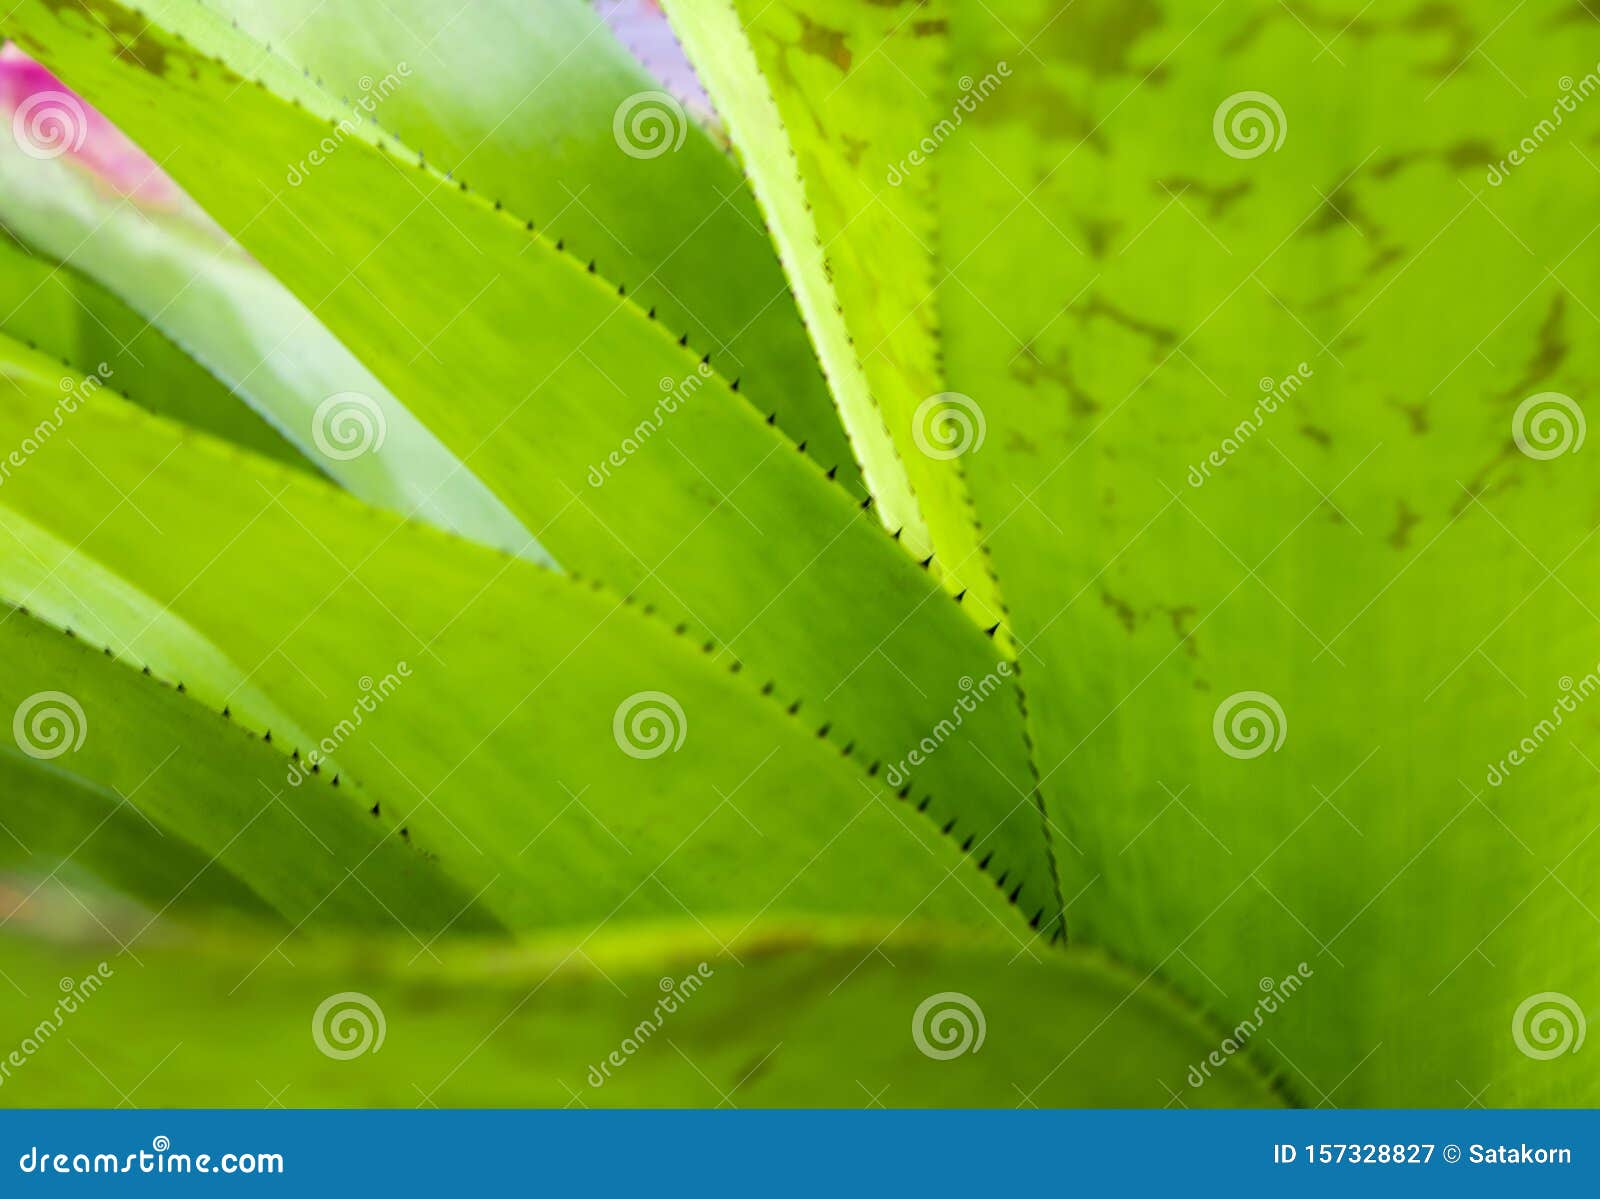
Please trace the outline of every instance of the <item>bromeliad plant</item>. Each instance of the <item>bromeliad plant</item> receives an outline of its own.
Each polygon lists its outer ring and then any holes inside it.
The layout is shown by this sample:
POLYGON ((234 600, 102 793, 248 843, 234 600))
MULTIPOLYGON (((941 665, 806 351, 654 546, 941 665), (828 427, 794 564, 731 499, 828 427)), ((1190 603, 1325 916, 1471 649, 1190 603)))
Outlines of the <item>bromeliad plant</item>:
POLYGON ((1160 3, 926 0, 666 0, 693 75, 660 61, 671 39, 621 41, 578 0, 472 3, 20 0, 3 20, 13 134, 2 162, 0 568, 5 856, 19 894, 4 931, 12 1103, 149 1103, 307 1103, 1460 1103, 1594 1103, 1584 1018, 1599 1000, 1594 750, 1596 511, 1582 456, 1600 261, 1587 236, 1600 29, 1580 12, 1241 3, 1203 14, 1160 3), (96 936, 43 936, 58 893, 96 936), (84 1070, 37 1032, 70 1027, 84 1070))

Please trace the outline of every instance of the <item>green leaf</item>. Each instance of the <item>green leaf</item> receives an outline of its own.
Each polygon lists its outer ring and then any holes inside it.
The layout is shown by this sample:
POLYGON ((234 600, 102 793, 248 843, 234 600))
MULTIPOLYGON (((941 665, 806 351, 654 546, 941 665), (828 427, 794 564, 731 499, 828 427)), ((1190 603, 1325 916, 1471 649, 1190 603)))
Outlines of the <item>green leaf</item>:
POLYGON ((930 95, 943 73, 942 7, 908 1, 865 5, 832 0, 798 9, 775 3, 669 3, 674 24, 734 136, 815 334, 844 418, 887 514, 908 521, 907 537, 922 536, 948 591, 967 593, 967 610, 982 628, 1003 621, 1003 607, 982 551, 959 461, 961 450, 982 432, 960 398, 942 399, 937 310, 931 301, 936 233, 932 220, 933 194, 929 174, 895 168, 942 116, 930 95))
POLYGON ((138 970, 103 945, 51 945, 12 935, 5 939, 6 972, 17 988, 0 988, 0 1010, 8 1026, 30 1028, 53 1017, 62 979, 99 978, 0 1089, 0 1103, 39 1106, 132 1101, 152 1107, 259 1105, 277 1096, 287 1106, 987 1106, 1164 1105, 1177 1090, 1191 1106, 1270 1106, 1278 1101, 1241 1056, 1228 1057, 1200 1089, 1185 1088, 1185 1073, 1217 1048, 1218 1037, 1150 985, 1093 953, 1050 953, 1014 962, 1012 947, 927 927, 768 922, 730 935, 680 922, 647 930, 607 931, 578 942, 556 938, 510 953, 454 940, 431 962, 407 945, 297 945, 289 969, 268 945, 235 940, 145 950, 138 970), (944 1059, 919 1051, 914 1028, 928 1046, 944 1059))
MULTIPOLYGON (((833 467, 859 500, 866 496, 815 356, 752 200, 733 162, 620 45, 583 0, 546 0, 534 7, 512 0, 481 0, 465 7, 440 0, 361 0, 336 6, 301 0, 262 6, 240 0, 207 0, 207 5, 352 106, 347 116, 370 130, 386 130, 471 189, 534 221, 538 228, 619 285, 702 351, 710 349, 725 377, 742 379, 741 389, 826 468, 833 467)), ((156 21, 184 19, 179 0, 148 9, 156 21)), ((319 168, 308 155, 283 168, 290 182, 319 168)))
MULTIPOLYGON (((658 618, 606 591, 362 506, 317 481, 156 419, 102 392, 63 416, 51 408, 53 385, 29 373, 29 356, 14 352, 0 403, 0 437, 16 442, 40 427, 51 431, 0 487, 0 594, 184 686, 188 695, 298 754, 296 771, 279 764, 291 786, 356 781, 402 835, 437 856, 499 920, 517 929, 680 912, 913 913, 1024 933, 1000 892, 976 884, 956 844, 972 834, 965 822, 944 838, 848 746, 819 736, 736 661, 717 661, 658 618)), ((1018 839, 1039 827, 1026 796, 1012 798, 1018 839)))
POLYGON ((71 265, 40 259, 9 238, 0 237, 0 331, 63 361, 79 375, 103 374, 131 399, 145 407, 289 464, 304 464, 301 454, 274 428, 230 394, 226 386, 130 308, 71 265))
MULTIPOLYGON (((1014 702, 987 702, 957 717, 968 688, 996 675, 1002 656, 855 504, 662 326, 507 209, 366 141, 359 127, 295 189, 277 187, 279 164, 302 157, 323 130, 310 116, 115 5, 46 5, 27 0, 6 27, 123 126, 290 287, 315 300, 317 313, 507 504, 564 566, 650 603, 752 673, 869 762, 910 774, 910 798, 1006 881, 1026 911, 1054 930, 1061 905, 1014 702)), ((304 106, 321 102, 301 77, 263 60, 267 81, 304 106)), ((206 45, 230 45, 229 30, 208 31, 206 45)))
MULTIPOLYGON (((253 448, 261 439, 254 421, 233 412, 241 399, 317 468, 368 501, 541 562, 550 557, 459 459, 448 452, 300 302, 181 194, 158 202, 107 194, 107 185, 64 158, 41 158, 13 141, 0 142, 0 219, 11 233, 47 259, 67 263, 141 315, 140 331, 153 327, 180 345, 224 385, 222 397, 209 382, 200 395, 164 402, 170 414, 183 416, 205 404, 198 428, 246 435, 240 442, 253 448), (351 452, 370 441, 382 442, 383 455, 351 452)), ((162 379, 140 365, 139 390, 175 392, 188 386, 190 370, 162 379)), ((30 309, 37 299, 30 289, 18 303, 30 309)))
POLYGON ((225 906, 259 919, 273 911, 293 928, 356 925, 393 930, 396 924, 422 938, 448 929, 489 931, 498 927, 437 864, 395 835, 394 822, 368 812, 371 801, 354 786, 290 786, 286 755, 171 689, 11 608, 0 618, 0 711, 11 717, 10 735, 0 742, 0 773, 7 784, 0 822, 23 855, 12 863, 52 878, 60 861, 90 869, 145 902, 158 915, 175 905, 212 913, 225 906))
POLYGON ((934 156, 941 185, 949 382, 981 402, 990 436, 969 470, 1029 669, 1031 725, 1051 811, 1087 852, 1065 866, 1073 935, 1158 970, 1233 1025, 1257 999, 1257 982, 1307 963, 1315 975, 1252 1044, 1308 1103, 1420 1105, 1594 1103, 1600 1095, 1585 1057, 1530 1057, 1525 999, 1551 991, 1592 1012, 1600 977, 1590 945, 1599 904, 1594 715, 1586 706, 1600 653, 1591 445, 1545 461, 1519 451, 1512 435, 1528 397, 1558 391, 1592 417, 1600 370, 1592 329, 1600 272, 1593 226, 1591 154, 1600 108, 1561 109, 1560 74, 1582 77, 1600 57, 1600 28, 1587 16, 1477 2, 1411 13, 1352 1, 1292 9, 1265 1, 1204 11, 1084 0, 1067 8, 1035 0, 994 15, 963 7, 953 24, 954 76, 1014 71, 934 156), (1496 185, 1489 169, 1520 144, 1527 160, 1496 185), (1539 744, 1526 765, 1489 777, 1527 738, 1539 744), (1257 147, 1230 116, 1255 105, 1257 147), (1252 704, 1274 731, 1248 725, 1230 723, 1252 704))

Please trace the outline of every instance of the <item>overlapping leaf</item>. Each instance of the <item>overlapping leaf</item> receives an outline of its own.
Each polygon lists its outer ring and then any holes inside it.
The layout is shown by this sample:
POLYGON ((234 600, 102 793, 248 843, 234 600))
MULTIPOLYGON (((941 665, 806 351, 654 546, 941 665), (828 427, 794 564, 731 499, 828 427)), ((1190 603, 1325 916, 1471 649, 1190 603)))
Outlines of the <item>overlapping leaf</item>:
MULTIPOLYGON (((518 930, 689 911, 704 919, 731 910, 940 917, 1027 930, 938 828, 768 695, 750 672, 717 662, 666 624, 607 592, 359 505, 316 481, 158 420, 105 392, 60 415, 49 376, 31 375, 28 355, 12 353, 0 429, 12 444, 46 428, 37 450, 0 486, 0 595, 185 688, 187 696, 262 734, 272 732, 284 786, 318 789, 333 778, 357 782, 390 831, 434 854, 484 909, 518 930)), ((270 805, 247 789, 237 802, 270 805)))
POLYGON ((943 49, 937 8, 914 2, 867 6, 844 3, 809 5, 804 11, 782 4, 717 2, 668 4, 677 30, 734 135, 819 348, 842 416, 885 512, 931 554, 950 592, 966 592, 968 608, 985 628, 1001 620, 1000 600, 984 561, 958 461, 961 448, 977 435, 972 413, 943 395, 930 286, 933 257, 932 199, 928 176, 907 176, 894 165, 932 129, 938 115, 931 92, 940 77, 943 49))
MULTIPOLYGON (((459 459, 449 453, 316 318, 132 147, 124 149, 145 189, 125 197, 110 182, 65 157, 42 157, 39 149, 11 141, 0 143, 0 225, 42 257, 59 263, 43 281, 29 279, 38 269, 24 267, 7 285, 20 293, 8 323, 36 324, 50 291, 66 291, 81 310, 62 313, 93 324, 105 336, 118 329, 116 355, 79 363, 86 373, 106 362, 111 378, 132 365, 129 391, 159 397, 151 402, 208 430, 234 437, 249 448, 265 445, 281 456, 293 446, 310 464, 365 500, 540 562, 550 556, 459 459), (137 347, 147 342, 176 343, 193 359, 174 358, 174 344, 156 344, 154 360, 146 364, 137 347), (371 442, 382 442, 383 455, 356 452, 371 442), (193 391, 195 374, 207 375, 193 391)), ((78 101, 57 90, 33 93, 71 128, 89 117, 78 101)), ((120 134, 102 135, 118 146, 120 134)))
POLYGON ((484 932, 500 927, 449 874, 395 834, 394 814, 379 819, 357 786, 330 787, 324 778, 300 788, 287 783, 288 759, 256 736, 84 643, 10 608, 0 622, 0 709, 13 714, 11 736, 0 743, 5 798, 0 817, 11 843, 8 861, 44 885, 64 862, 92 870, 144 901, 157 916, 176 905, 210 913, 228 907, 258 919, 271 912, 294 928, 360 927, 409 930, 423 938, 451 929, 484 932))
POLYGON ((249 407, 235 401, 223 384, 127 306, 70 265, 40 259, 9 238, 0 238, 0 331, 64 362, 79 376, 100 375, 142 405, 286 463, 303 462, 300 453, 249 407))
MULTIPOLYGON (((742 932, 675 923, 644 931, 541 943, 512 954, 457 941, 440 946, 439 960, 419 959, 413 946, 376 943, 359 955, 317 945, 300 949, 289 969, 264 946, 241 941, 144 951, 140 970, 105 946, 46 946, 7 936, 6 967, 22 991, 0 994, 0 1021, 31 1029, 59 998, 58 978, 83 978, 105 961, 101 984, 65 1020, 78 1054, 51 1038, 0 1089, 0 1102, 36 1105, 117 1103, 115 1088, 137 1086, 140 1105, 263 1103, 262 1088, 292 1105, 653 1106, 1016 1106, 1021 1091, 1041 1106, 1160 1104, 1214 1045, 1213 1035, 1165 997, 1096 955, 1052 953, 1014 963, 1008 946, 932 930, 853 923, 800 926, 767 920, 742 932), (127 1038, 129 1013, 136 1013, 142 1036, 127 1038), (1040 1085, 1041 1064, 1059 1066, 1040 1085)), ((1242 1058, 1232 1058, 1193 1099, 1194 1105, 1267 1106, 1276 1100, 1242 1058)))
POLYGON ((952 75, 982 78, 1008 60, 1014 71, 939 151, 949 382, 982 404, 990 431, 970 473, 1030 668, 1033 729, 1051 811, 1088 853, 1069 862, 1070 932, 1156 968, 1232 1024, 1251 1017, 1259 986, 1305 962, 1315 977, 1249 1041, 1309 1103, 1462 1103, 1594 1102, 1594 1075, 1580 1056, 1535 1060, 1531 998, 1555 991, 1579 1014, 1596 1002, 1595 715, 1559 705, 1590 693, 1599 647, 1592 447, 1580 444, 1600 378, 1591 330, 1600 301, 1591 141, 1600 111, 1577 107, 1558 79, 1594 70, 1600 27, 1577 10, 1473 4, 1400 11, 1386 6, 1249 4, 1200 9, 1083 1, 956 13, 952 75), (1498 785, 1490 766, 1537 742, 1539 751, 1498 785), (1490 168, 1532 143, 1537 151, 1507 177, 1490 168))
MULTIPOLYGON (((535 6, 500 0, 461 5, 432 0, 330 5, 301 0, 267 6, 236 0, 204 0, 266 48, 315 76, 321 88, 351 104, 348 120, 393 134, 452 177, 533 221, 545 234, 619 284, 701 352, 712 351, 724 376, 739 379, 753 403, 778 414, 782 427, 860 498, 866 497, 815 357, 750 196, 732 162, 671 95, 633 60, 583 0, 547 0, 535 6)), ((186 0, 152 8, 158 23, 168 12, 182 22, 186 0)), ((292 182, 316 165, 304 160, 285 173, 292 182)))
POLYGON ((370 129, 356 128, 294 189, 278 186, 279 172, 317 143, 325 95, 197 8, 182 23, 188 43, 116 6, 27 3, 8 18, 6 29, 111 115, 288 286, 488 485, 563 565, 640 596, 744 662, 833 735, 887 771, 931 739, 939 751, 917 770, 911 798, 1004 877, 1027 911, 1052 924, 1060 906, 1013 703, 987 703, 959 718, 963 678, 976 684, 994 673, 1000 657, 967 617, 851 501, 657 321, 514 213, 384 146, 370 129), (230 54, 266 80, 257 86, 191 48, 194 42, 230 54))

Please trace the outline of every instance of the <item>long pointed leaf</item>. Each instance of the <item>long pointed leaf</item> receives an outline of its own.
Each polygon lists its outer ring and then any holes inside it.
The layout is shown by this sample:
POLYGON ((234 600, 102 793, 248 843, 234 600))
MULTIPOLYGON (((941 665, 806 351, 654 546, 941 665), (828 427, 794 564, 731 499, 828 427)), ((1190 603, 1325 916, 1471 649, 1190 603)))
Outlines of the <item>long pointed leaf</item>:
MULTIPOLYGON (((681 921, 647 930, 613 931, 579 942, 554 937, 513 955, 458 941, 444 947, 441 962, 419 959, 410 945, 299 946, 290 969, 264 944, 204 944, 146 953, 140 970, 104 945, 52 946, 12 936, 4 941, 6 969, 21 991, 0 990, 0 1021, 24 1030, 51 1015, 61 980, 97 973, 104 982, 61 1020, 61 1035, 80 1051, 49 1037, 0 1088, 0 1103, 44 1106, 118 1103, 117 1089, 135 1086, 141 1106, 259 1105, 265 1091, 292 1106, 873 1106, 1015 1107, 1021 1097, 1042 1106, 1165 1104, 1188 1070, 1215 1050, 1219 1037, 1154 987, 1092 953, 1053 953, 1016 963, 1010 947, 926 927, 892 929, 858 922, 823 927, 767 921, 731 937, 681 921)), ((1195 1106, 1270 1106, 1278 1101, 1242 1055, 1229 1056, 1189 1101, 1195 1106)))
POLYGON ((1029 698, 1048 804, 1087 852, 1067 863, 1073 933, 1163 972, 1234 1025, 1257 1000, 1257 981, 1305 961, 1316 973, 1259 1044, 1307 1103, 1460 1104, 1468 1093, 1494 1104, 1596 1101, 1588 1054, 1552 1058, 1561 1010, 1592 1013, 1600 977, 1592 944, 1600 904, 1594 730, 1597 583, 1592 446, 1581 435, 1600 385, 1592 327, 1600 286, 1590 154, 1600 111, 1559 87, 1600 60, 1600 28, 1587 14, 1480 2, 1439 8, 1255 3, 1189 10, 1081 2, 958 10, 953 72, 977 76, 1007 58, 1017 71, 940 150, 951 383, 983 403, 991 433, 971 472, 980 507, 1017 514, 993 535, 995 561, 1022 639, 1041 660, 1029 698))
POLYGON ((726 121, 760 195, 824 358, 843 416, 880 492, 915 510, 948 590, 967 593, 967 608, 983 627, 1002 621, 1004 610, 984 556, 960 465, 960 456, 982 437, 981 417, 963 397, 945 397, 931 288, 935 241, 930 173, 895 166, 944 116, 933 104, 944 56, 940 8, 917 2, 864 5, 835 0, 798 10, 780 3, 689 0, 667 5, 677 29, 726 121))
MULTIPOLYGON (((719 663, 663 621, 595 587, 367 509, 323 484, 157 420, 104 392, 59 423, 43 447, 0 487, 0 593, 61 626, 92 629, 122 656, 186 686, 187 693, 300 755, 284 778, 295 787, 337 777, 358 781, 390 821, 473 883, 483 906, 517 929, 681 911, 877 912, 1019 926, 1000 892, 970 883, 957 843, 982 856, 996 876, 1016 870, 992 842, 977 846, 965 795, 947 801, 963 818, 946 836, 840 741, 823 738, 737 662, 719 663)), ((18 400, 28 379, 20 355, 0 405, 0 437, 17 438, 50 419, 48 380, 36 380, 33 410, 18 400)), ((1018 837, 1039 827, 1028 796, 1012 797, 1018 837)), ((1010 873, 1005 890, 1020 902, 1021 875, 1010 873)))
MULTIPOLYGON (((861 499, 864 491, 816 359, 752 200, 733 162, 626 53, 584 0, 543 0, 533 7, 515 0, 479 0, 466 6, 441 0, 362 0, 336 5, 300 0, 264 5, 243 0, 207 0, 207 5, 353 105, 352 119, 390 132, 438 167, 534 223, 628 292, 701 351, 710 350, 727 378, 739 377, 753 403, 777 413, 780 425, 861 499)), ((170 0, 148 10, 158 23, 187 0, 170 0)), ((317 167, 304 160, 285 170, 288 178, 317 167)))
MULTIPOLYGON (((966 689, 996 674, 1001 655, 917 567, 753 409, 627 298, 511 213, 354 133, 295 189, 277 188, 276 164, 296 158, 322 129, 309 115, 144 21, 102 23, 76 6, 25 1, 6 22, 26 44, 114 116, 216 215, 289 285, 309 296, 316 311, 503 499, 565 566, 639 596, 750 668, 886 772, 899 766, 913 781, 911 798, 1008 880, 1026 909, 1054 929, 1061 906, 1014 703, 987 702, 958 717, 966 689), (422 344, 409 320, 431 330, 422 344)), ((270 83, 304 106, 321 102, 301 76, 261 63, 270 83)), ((198 8, 190 38, 233 47, 227 28, 201 29, 198 8)))

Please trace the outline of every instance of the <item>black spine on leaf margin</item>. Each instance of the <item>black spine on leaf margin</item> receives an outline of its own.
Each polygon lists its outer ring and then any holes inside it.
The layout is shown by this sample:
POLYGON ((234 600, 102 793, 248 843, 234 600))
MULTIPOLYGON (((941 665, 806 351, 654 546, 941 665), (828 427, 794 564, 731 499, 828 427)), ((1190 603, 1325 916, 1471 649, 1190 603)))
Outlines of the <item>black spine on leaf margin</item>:
MULTIPOLYGON (((587 582, 592 590, 599 592, 607 590, 605 583, 597 578, 585 580, 575 574, 565 576, 575 583, 587 582)), ((982 873, 988 874, 994 851, 990 849, 974 863, 982 873)), ((777 689, 775 681, 769 679, 759 686, 759 695, 773 699, 777 689)), ((1023 886, 1018 882, 1005 897, 1012 906, 1019 906, 1023 886)), ((803 699, 796 698, 784 705, 787 716, 798 716, 803 704, 803 699)), ((832 721, 826 721, 814 731, 818 739, 829 739, 833 730, 832 721)), ((977 833, 967 834, 958 847, 969 857, 977 833)), ((1040 931, 1044 910, 1041 906, 1027 921, 1035 931, 1040 931)), ((929 793, 922 796, 915 805, 919 812, 926 814, 934 797, 929 793)), ((941 834, 948 836, 956 829, 960 817, 951 817, 940 829, 941 834)), ((850 740, 840 747, 841 757, 853 757, 856 749, 855 740, 850 740)), ((714 640, 707 639, 699 648, 708 656, 715 654, 718 648, 714 640)), ((869 777, 876 777, 882 763, 875 760, 862 768, 869 777)), ((897 799, 908 800, 911 793, 911 784, 905 784, 894 793, 897 799)), ((992 881, 1003 891, 1010 875, 1009 869, 992 881)), ((728 669, 730 673, 740 673, 743 664, 737 659, 730 659, 728 669)), ((674 635, 687 638, 687 626, 681 622, 673 628, 674 635)), ((622 596, 623 605, 633 607, 633 596, 622 596)), ((647 616, 650 611, 648 604, 634 608, 647 616)), ((1052 934, 1052 940, 1061 939, 1060 933, 1052 934)))
MULTIPOLYGON (((275 743, 270 729, 259 732, 233 718, 230 704, 219 710, 200 704, 201 709, 210 711, 240 733, 270 746, 275 743)), ((12 609, 22 615, 30 617, 42 627, 54 630, 74 641, 80 640, 72 629, 58 625, 21 605, 17 605, 12 609)), ((182 681, 173 682, 156 674, 147 663, 141 663, 137 673, 164 687, 170 687, 176 694, 187 695, 189 690, 182 681)), ((131 668, 132 664, 119 657, 111 646, 103 646, 102 653, 115 661, 122 662, 131 668)), ((437 855, 412 844, 413 849, 428 861, 437 861, 437 855)), ((296 746, 286 757, 295 762, 302 760, 296 746)), ((376 800, 369 810, 373 817, 380 817, 380 805, 376 800)), ((340 775, 334 774, 327 784, 332 788, 339 788, 340 775)), ((402 827, 398 832, 407 843, 411 844, 408 830, 402 827)), ((320 765, 314 763, 307 773, 320 775, 320 765)))

